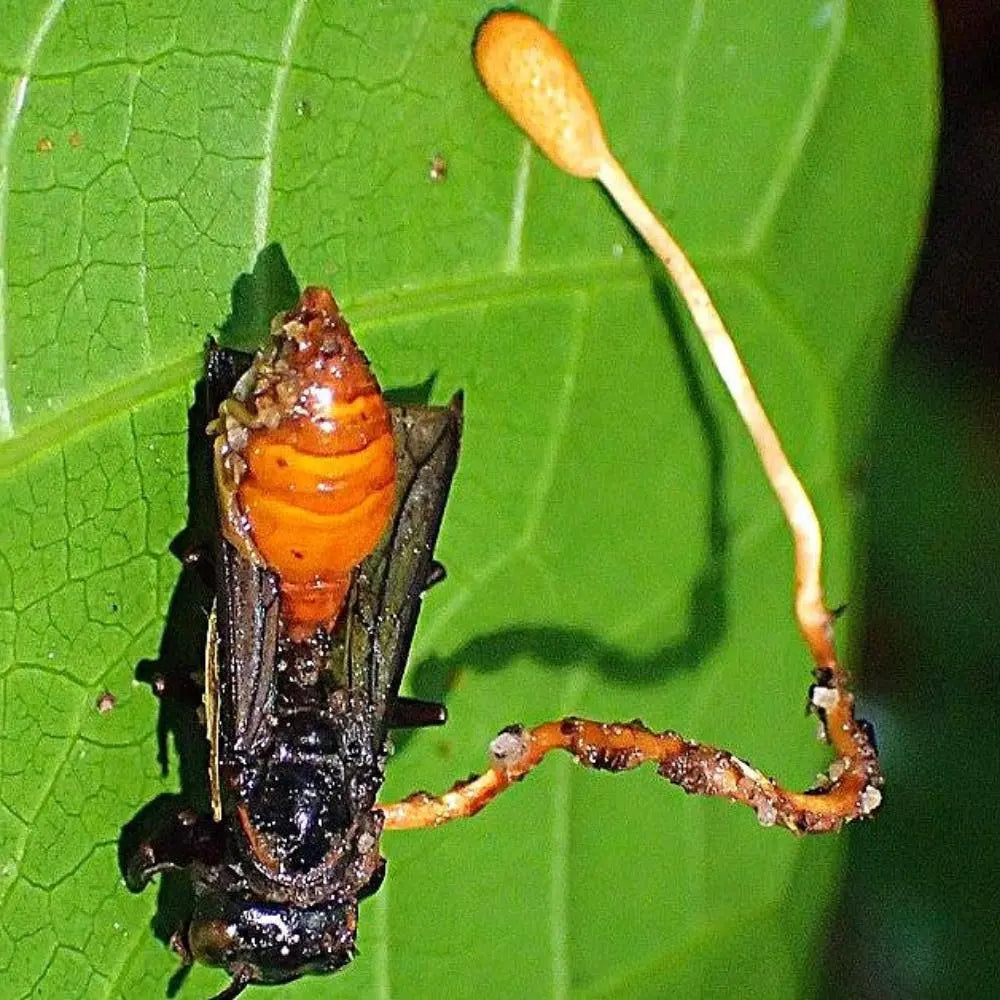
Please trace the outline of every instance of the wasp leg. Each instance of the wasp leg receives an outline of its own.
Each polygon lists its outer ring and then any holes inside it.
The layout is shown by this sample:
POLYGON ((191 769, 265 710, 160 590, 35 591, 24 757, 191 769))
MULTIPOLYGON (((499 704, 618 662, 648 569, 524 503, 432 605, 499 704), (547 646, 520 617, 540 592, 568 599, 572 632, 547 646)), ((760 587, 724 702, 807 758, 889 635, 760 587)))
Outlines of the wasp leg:
POLYGON ((671 731, 653 732, 638 721, 612 724, 569 718, 526 729, 516 725, 505 730, 490 744, 491 768, 482 775, 457 784, 438 798, 419 792, 397 803, 380 806, 385 830, 430 827, 477 813, 500 793, 527 774, 552 750, 565 750, 586 767, 615 772, 629 770, 647 762, 655 764, 660 775, 689 793, 722 797, 751 806, 764 826, 780 824, 795 832, 814 833, 836 830, 845 822, 871 814, 880 804, 882 779, 874 746, 863 738, 856 739, 854 755, 838 757, 819 786, 804 793, 789 792, 729 751, 690 741, 671 731))
POLYGON ((173 671, 168 673, 157 669, 158 661, 144 661, 137 670, 137 680, 148 683, 154 695, 160 699, 166 699, 194 709, 200 709, 203 699, 203 685, 200 675, 190 672, 173 671))
POLYGON ((216 581, 216 571, 213 547, 202 543, 196 543, 185 548, 180 554, 180 559, 183 566, 192 570, 207 589, 214 590, 216 581))
POLYGON ((447 720, 447 713, 445 705, 435 702, 399 696, 396 700, 391 709, 388 716, 388 724, 390 728, 413 728, 443 725, 447 720))
POLYGON ((446 579, 447 573, 445 566, 440 562, 436 560, 432 560, 429 566, 423 587, 425 592, 446 579))
POLYGON ((152 832, 135 844, 124 859, 123 872, 127 887, 134 892, 140 892, 154 876, 164 871, 182 869, 197 861, 212 864, 218 863, 222 858, 224 827, 188 809, 181 809, 154 828, 152 832))
POLYGON ((242 969, 234 973, 231 981, 227 987, 210 999, 213 1000, 232 1000, 244 992, 247 987, 252 981, 252 975, 250 971, 242 969))
POLYGON ((194 958, 190 949, 187 938, 187 928, 185 925, 184 929, 178 929, 170 936, 169 943, 170 949, 177 955, 181 962, 182 967, 188 967, 194 964, 194 958))

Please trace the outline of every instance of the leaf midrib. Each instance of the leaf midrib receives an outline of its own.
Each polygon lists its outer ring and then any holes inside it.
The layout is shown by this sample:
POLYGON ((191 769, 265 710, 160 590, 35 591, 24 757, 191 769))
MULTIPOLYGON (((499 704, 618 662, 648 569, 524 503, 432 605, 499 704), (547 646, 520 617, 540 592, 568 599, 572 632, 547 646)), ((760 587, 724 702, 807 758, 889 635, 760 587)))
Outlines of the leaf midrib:
MULTIPOLYGON (((584 263, 546 271, 480 277, 468 281, 379 293, 352 301, 345 297, 345 311, 355 329, 373 331, 398 319, 419 320, 475 307, 565 295, 599 282, 602 288, 635 286, 650 280, 645 260, 634 260, 584 263)), ((34 424, 25 431, 0 443, 0 475, 8 474, 24 462, 75 437, 86 434, 99 424, 195 381, 200 375, 204 356, 200 346, 162 366, 111 385, 102 392, 78 400, 49 420, 34 424)), ((699 255, 703 264, 726 262, 731 268, 745 270, 728 255, 711 256, 699 255)))

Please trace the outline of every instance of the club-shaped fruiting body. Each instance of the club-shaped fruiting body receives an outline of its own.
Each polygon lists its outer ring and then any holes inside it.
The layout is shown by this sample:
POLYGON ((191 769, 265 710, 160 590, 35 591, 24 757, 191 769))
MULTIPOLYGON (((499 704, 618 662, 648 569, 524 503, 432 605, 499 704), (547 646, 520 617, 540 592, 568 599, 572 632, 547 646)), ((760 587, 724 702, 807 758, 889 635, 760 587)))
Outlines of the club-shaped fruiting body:
POLYGON ((595 179, 609 155, 600 120, 592 98, 572 57, 560 40, 538 20, 526 14, 499 10, 484 21, 476 35, 474 53, 477 70, 488 92, 555 164, 574 176, 595 179))

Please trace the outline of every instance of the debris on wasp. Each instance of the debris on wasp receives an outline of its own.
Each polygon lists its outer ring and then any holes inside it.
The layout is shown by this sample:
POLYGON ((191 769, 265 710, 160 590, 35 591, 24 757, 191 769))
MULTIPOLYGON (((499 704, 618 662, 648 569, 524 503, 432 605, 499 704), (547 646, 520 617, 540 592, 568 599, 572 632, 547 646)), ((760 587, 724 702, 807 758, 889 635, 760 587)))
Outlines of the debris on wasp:
POLYGON ((193 914, 174 940, 186 958, 224 967, 233 979, 220 998, 233 998, 251 983, 276 983, 340 968, 354 955, 358 901, 378 889, 386 869, 379 847, 383 819, 376 806, 392 726, 442 724, 444 707, 397 695, 424 591, 445 575, 432 554, 457 459, 462 416, 460 395, 446 407, 388 407, 330 292, 310 287, 293 310, 276 321, 273 345, 253 358, 210 345, 206 373, 220 527, 215 554, 215 605, 209 623, 205 668, 205 712, 210 748, 211 816, 181 810, 147 834, 125 860, 126 882, 136 892, 164 869, 187 869, 194 892, 193 914))

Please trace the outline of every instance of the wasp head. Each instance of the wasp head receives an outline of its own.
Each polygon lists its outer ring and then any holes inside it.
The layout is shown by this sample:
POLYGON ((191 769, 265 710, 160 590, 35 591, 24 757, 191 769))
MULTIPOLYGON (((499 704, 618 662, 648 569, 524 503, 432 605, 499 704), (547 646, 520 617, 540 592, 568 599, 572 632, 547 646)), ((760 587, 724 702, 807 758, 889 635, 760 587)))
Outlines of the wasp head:
POLYGON ((290 981, 305 975, 333 972, 351 962, 356 950, 358 899, 377 890, 384 875, 383 864, 357 897, 346 895, 308 905, 292 900, 278 902, 263 898, 252 892, 242 892, 205 882, 196 885, 195 909, 188 929, 188 946, 193 959, 224 968, 233 976, 235 991, 222 996, 233 996, 249 983, 272 984, 290 981))

